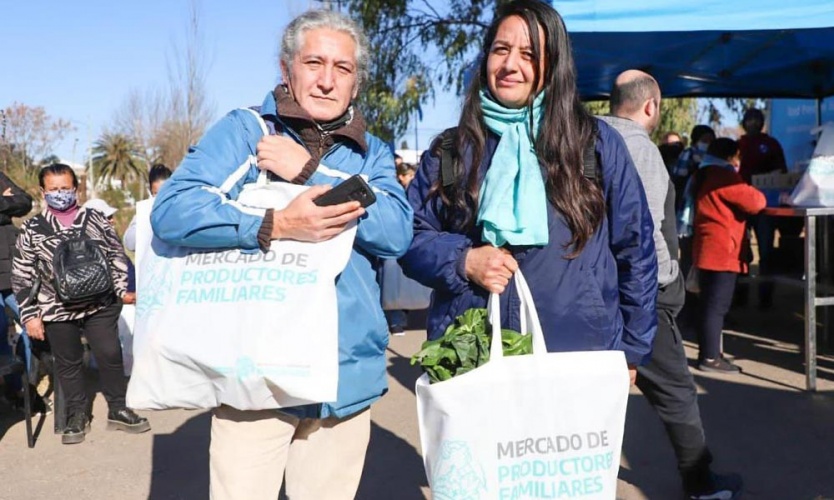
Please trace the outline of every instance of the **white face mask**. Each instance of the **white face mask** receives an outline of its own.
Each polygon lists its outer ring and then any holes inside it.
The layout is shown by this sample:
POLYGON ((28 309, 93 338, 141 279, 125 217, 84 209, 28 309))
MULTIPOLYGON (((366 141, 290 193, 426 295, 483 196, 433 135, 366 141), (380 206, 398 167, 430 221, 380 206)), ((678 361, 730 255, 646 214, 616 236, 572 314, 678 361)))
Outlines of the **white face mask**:
POLYGON ((706 152, 708 148, 709 144, 710 143, 704 142, 698 142, 695 147, 698 151, 702 152, 706 152))

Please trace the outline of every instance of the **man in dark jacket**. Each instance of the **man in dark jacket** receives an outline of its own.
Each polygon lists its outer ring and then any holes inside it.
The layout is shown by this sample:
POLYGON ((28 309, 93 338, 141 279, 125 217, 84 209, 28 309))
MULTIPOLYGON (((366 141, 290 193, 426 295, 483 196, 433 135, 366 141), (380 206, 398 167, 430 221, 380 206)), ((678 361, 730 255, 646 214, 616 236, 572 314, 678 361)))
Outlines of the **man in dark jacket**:
MULTIPOLYGON (((6 338, 9 323, 9 319, 6 313, 7 306, 19 321, 18 305, 15 300, 11 285, 11 276, 12 260, 18 232, 12 221, 12 217, 21 217, 29 213, 32 207, 32 198, 21 189, 8 177, 0 172, 0 354, 11 354, 11 348, 6 338)), ((14 403, 19 399, 20 377, 8 375, 5 379, 6 398, 14 403)))
POLYGON ((737 498, 741 489, 741 479, 736 475, 720 476, 711 472, 710 465, 712 458, 706 442, 697 399, 697 390, 688 364, 676 318, 684 304, 685 296, 683 280, 677 261, 678 251, 675 221, 675 191, 659 151, 649 136, 659 122, 661 96, 659 86, 653 77, 641 71, 630 70, 618 75, 612 90, 610 101, 612 116, 602 118, 623 136, 628 150, 633 159, 646 194, 655 229, 655 243, 659 264, 657 305, 658 327, 652 348, 652 357, 649 363, 638 367, 636 384, 657 412, 663 422, 676 454, 684 488, 689 499, 737 498))

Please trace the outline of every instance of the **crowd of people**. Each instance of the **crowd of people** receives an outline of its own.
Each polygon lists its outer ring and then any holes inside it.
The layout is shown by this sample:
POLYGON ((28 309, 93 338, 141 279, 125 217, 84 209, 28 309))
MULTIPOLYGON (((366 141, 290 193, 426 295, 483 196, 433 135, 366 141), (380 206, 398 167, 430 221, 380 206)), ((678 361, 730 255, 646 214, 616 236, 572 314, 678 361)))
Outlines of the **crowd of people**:
MULTIPOLYGON (((402 309, 383 311, 377 274, 381 261, 398 259, 404 273, 432 291, 426 327, 429 340, 439 338, 455 318, 471 308, 486 306, 490 293, 500 294, 502 327, 519 330, 519 295, 510 283, 514 272, 524 272, 541 319, 548 351, 620 350, 625 354, 630 376, 664 421, 688 498, 736 498, 742 488, 740 476, 715 474, 676 317, 688 299, 684 288, 699 289, 698 367, 706 372, 733 373, 739 370, 721 351, 721 333, 739 276, 751 263, 749 227, 757 234, 761 273, 767 273, 773 237, 771 220, 757 215, 765 206, 764 196, 750 184, 752 174, 786 170, 779 142, 763 132, 763 112, 752 108, 744 115, 742 140, 720 137, 707 125, 698 125, 687 135, 669 131, 656 146, 650 137, 660 123, 661 88, 649 73, 629 69, 612 81, 610 116, 592 117, 580 101, 568 34, 560 15, 547 3, 519 0, 503 5, 485 33, 476 74, 467 90, 457 127, 447 130, 422 157, 419 167, 402 163, 384 142, 369 133, 361 111, 353 103, 362 88, 371 54, 362 30, 344 15, 327 11, 304 12, 287 26, 280 45, 281 82, 256 109, 272 132, 266 135, 248 110, 233 110, 209 130, 174 172, 157 165, 148 171, 153 234, 169 244, 210 249, 268 250, 272 239, 320 242, 358 224, 351 258, 338 280, 339 383, 336 401, 276 410, 244 411, 224 405, 212 411, 209 483, 213 499, 276 498, 283 484, 290 498, 353 498, 358 488, 371 428, 369 407, 387 391, 385 351, 389 333, 401 333, 407 324, 402 309), (253 209, 234 202, 244 187, 263 171, 280 180, 310 187, 282 209, 253 209), (364 209, 357 201, 319 207, 313 200, 343 180, 343 174, 362 174, 376 193, 376 203, 364 209)), ((42 167, 39 177, 44 209, 15 229, 11 219, 29 214, 33 199, 0 174, 0 305, 7 306, 23 330, 26 349, 51 351, 55 377, 66 395, 67 420, 61 440, 66 444, 83 442, 92 418, 83 375, 83 335, 94 354, 108 411, 108 427, 138 434, 151 429, 148 421, 125 406, 126 383, 117 326, 121 307, 135 302, 135 271, 124 249, 137 250, 136 222, 132 221, 122 243, 111 222, 116 209, 98 199, 79 206, 78 180, 72 168, 59 163, 42 167), (63 258, 81 251, 92 264, 103 256, 107 263, 103 290, 91 298, 74 299, 63 258)), ((19 397, 20 380, 6 379, 7 398, 19 397)), ((772 302, 772 288, 759 293, 762 307, 772 302)), ((8 320, 0 307, 0 330, 8 320)))

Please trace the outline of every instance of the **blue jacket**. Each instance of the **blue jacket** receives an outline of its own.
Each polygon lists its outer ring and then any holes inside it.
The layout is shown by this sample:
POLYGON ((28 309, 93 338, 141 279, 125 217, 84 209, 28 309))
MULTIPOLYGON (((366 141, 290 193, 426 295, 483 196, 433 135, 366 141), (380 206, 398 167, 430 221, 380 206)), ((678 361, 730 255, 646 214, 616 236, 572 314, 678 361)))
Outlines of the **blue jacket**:
MULTIPOLYGON (((387 326, 380 304, 380 290, 375 278, 379 258, 397 258, 406 251, 412 237, 412 211, 396 178, 392 151, 380 140, 366 132, 367 154, 353 143, 339 142, 322 157, 321 164, 306 184, 336 184, 353 174, 365 174, 378 199, 360 220, 352 253, 347 266, 337 280, 339 319, 339 379, 337 400, 331 403, 294 408, 286 411, 300 417, 325 418, 332 415, 340 418, 357 412, 367 407, 387 391, 387 381, 385 353, 388 342, 387 326)), ((238 248, 255 251, 259 248, 257 235, 266 211, 241 206, 235 202, 245 184, 255 182, 259 173, 256 161, 256 146, 263 133, 254 115, 246 110, 234 110, 215 124, 189 153, 156 197, 151 216, 152 227, 156 236, 171 244, 203 248, 238 248)), ((301 142, 292 130, 278 118, 274 96, 269 92, 260 110, 266 121, 278 120, 285 134, 301 142)))
MULTIPOLYGON (((539 314, 549 351, 623 350, 629 363, 642 364, 648 360, 656 328, 657 263, 652 235, 653 226, 642 184, 622 139, 610 126, 598 120, 599 137, 596 144, 607 208, 605 221, 574 260, 565 258, 571 252, 563 246, 571 237, 570 229, 552 205, 548 203, 549 244, 544 247, 519 247, 510 249, 529 285, 539 314)), ((428 193, 438 178, 439 158, 427 152, 407 194, 414 211, 414 239, 408 252, 400 261, 409 276, 435 289, 428 319, 428 338, 438 338, 456 317, 469 308, 486 306, 488 292, 466 279, 463 265, 467 249, 482 245, 482 228, 478 226, 466 234, 453 231, 442 222, 442 203, 439 197, 429 198, 428 193)), ((501 296, 502 327, 520 330, 519 301, 515 288, 511 284, 501 296)), ((484 176, 499 138, 489 133, 479 175, 484 176)), ((472 169, 471 160, 465 153, 463 160, 467 173, 472 169)))

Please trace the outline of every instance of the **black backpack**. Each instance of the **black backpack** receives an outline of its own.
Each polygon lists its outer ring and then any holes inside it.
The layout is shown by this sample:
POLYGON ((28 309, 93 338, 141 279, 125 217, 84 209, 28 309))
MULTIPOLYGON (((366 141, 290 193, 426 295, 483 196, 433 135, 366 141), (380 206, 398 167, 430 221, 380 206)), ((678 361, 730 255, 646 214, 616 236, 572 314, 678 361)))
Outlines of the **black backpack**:
POLYGON ((84 221, 78 235, 65 240, 59 243, 54 252, 53 259, 53 281, 57 296, 64 304, 76 304, 96 301, 113 294, 114 288, 110 271, 110 265, 105 253, 98 244, 86 235, 87 224, 91 216, 89 212, 84 215, 84 221))
MULTIPOLYGON (((435 142, 435 154, 439 156, 440 162, 440 167, 441 187, 446 188, 457 182, 454 169, 454 162, 453 151, 456 146, 456 142, 457 127, 453 127, 443 131, 435 142)), ((601 182, 601 169, 598 157, 595 150, 595 144, 599 134, 599 130, 594 123, 594 138, 585 148, 583 154, 583 176, 594 182, 601 182)))

